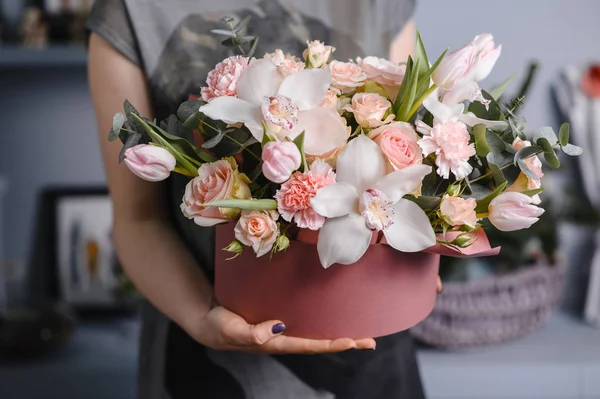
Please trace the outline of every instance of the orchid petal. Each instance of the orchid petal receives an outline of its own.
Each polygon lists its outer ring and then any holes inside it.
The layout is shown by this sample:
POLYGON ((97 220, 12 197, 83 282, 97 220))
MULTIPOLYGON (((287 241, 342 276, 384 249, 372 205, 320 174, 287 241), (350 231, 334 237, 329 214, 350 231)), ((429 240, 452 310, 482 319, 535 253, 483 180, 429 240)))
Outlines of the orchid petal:
POLYGON ((473 113, 469 112, 460 116, 460 121, 471 127, 479 124, 483 124, 489 129, 495 131, 505 131, 508 127, 508 123, 505 121, 497 121, 487 120, 476 117, 473 113))
POLYGON ((347 141, 350 134, 343 120, 336 111, 319 107, 306 111, 302 111, 298 113, 298 121, 289 137, 293 139, 303 132, 305 132, 305 137, 304 146, 306 154, 316 156, 322 155, 337 148, 347 141))
POLYGON ((462 104, 451 105, 445 104, 439 101, 438 97, 439 93, 437 88, 423 103, 423 105, 435 118, 435 119, 441 123, 444 123, 452 120, 456 120, 462 114, 464 110, 464 105, 462 104))
POLYGON ((277 94, 279 88, 283 80, 283 77, 276 66, 270 61, 263 59, 259 59, 251 63, 243 72, 238 80, 236 88, 237 94, 240 99, 244 100, 257 107, 261 107, 264 97, 268 97, 277 94))
POLYGON ((329 218, 335 218, 358 212, 357 211, 358 199, 358 194, 354 186, 347 183, 338 183, 324 187, 318 190, 316 196, 311 199, 310 204, 313 209, 322 216, 329 218))
POLYGON ((374 188, 375 184, 386 174, 386 161, 378 145, 365 135, 359 135, 358 137, 350 141, 345 149, 339 157, 337 161, 337 182, 347 182, 357 188, 357 192, 361 193, 367 189, 374 188))
POLYGON ((234 97, 222 96, 224 97, 218 97, 212 100, 207 104, 201 107, 199 111, 211 119, 222 121, 228 124, 233 124, 241 122, 248 128, 257 140, 262 141, 263 135, 263 126, 262 128, 263 117, 260 108, 256 107, 245 101, 234 97))
POLYGON ((328 69, 307 69, 296 72, 285 78, 280 87, 278 93, 291 99, 294 104, 302 111, 308 110, 317 107, 322 103, 329 88, 332 80, 331 73, 328 69))
POLYGON ((352 264, 356 262, 364 255, 368 248, 372 237, 372 233, 366 226, 364 216, 349 215, 340 218, 328 219, 325 224, 321 229, 319 233, 317 248, 322 267, 327 268, 335 263, 344 264, 352 264))
POLYGON ((436 244, 436 236, 429 220, 424 211, 415 203, 401 198, 394 207, 395 210, 394 223, 383 231, 388 244, 398 251, 407 252, 419 252, 436 244))
POLYGON ((417 188, 423 180, 432 170, 431 166, 419 164, 421 165, 412 165, 401 170, 390 173, 379 180, 374 188, 377 189, 386 194, 389 200, 395 203, 400 200, 403 196, 417 188))

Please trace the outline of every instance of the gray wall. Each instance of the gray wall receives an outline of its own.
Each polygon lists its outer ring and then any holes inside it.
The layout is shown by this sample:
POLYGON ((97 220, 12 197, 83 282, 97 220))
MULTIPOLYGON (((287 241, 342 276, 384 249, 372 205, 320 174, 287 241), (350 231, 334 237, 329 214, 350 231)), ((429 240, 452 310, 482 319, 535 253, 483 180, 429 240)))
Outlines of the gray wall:
MULTIPOLYGON (((8 176, 10 185, 4 206, 5 256, 22 261, 28 254, 36 193, 40 187, 50 184, 103 184, 104 176, 98 150, 94 118, 89 99, 85 69, 81 68, 0 70, 0 112, 2 131, 0 135, 0 174, 8 176)), ((419 0, 416 21, 432 56, 441 53, 445 47, 456 47, 471 40, 479 32, 493 32, 497 42, 503 44, 503 53, 494 72, 482 85, 489 88, 515 73, 523 73, 529 60, 536 59, 541 62, 541 70, 526 107, 526 113, 532 127, 554 122, 548 94, 549 86, 564 65, 571 62, 581 64, 600 57, 600 47, 596 44, 600 36, 600 24, 596 21, 600 11, 600 0, 514 0, 492 1, 470 0, 419 0)))
POLYGON ((47 185, 86 185, 104 184, 104 173, 99 152, 93 111, 90 103, 85 66, 62 68, 0 69, 0 113, 1 121, 0 144, 0 175, 7 175, 9 187, 4 202, 4 218, 3 231, 5 239, 5 256, 10 259, 25 261, 28 257, 34 220, 37 191, 47 185))

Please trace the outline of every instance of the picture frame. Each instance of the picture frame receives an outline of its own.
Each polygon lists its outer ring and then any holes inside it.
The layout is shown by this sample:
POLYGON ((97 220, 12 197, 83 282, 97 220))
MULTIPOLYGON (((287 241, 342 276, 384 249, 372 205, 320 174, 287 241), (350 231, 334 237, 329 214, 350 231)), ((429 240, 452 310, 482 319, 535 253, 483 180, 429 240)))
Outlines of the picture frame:
POLYGON ((112 233, 112 203, 107 187, 53 187, 44 189, 39 198, 36 239, 40 254, 46 254, 51 262, 32 262, 32 284, 37 292, 44 291, 46 295, 37 297, 56 300, 79 310, 130 310, 138 298, 138 294, 124 273, 117 256, 112 233))

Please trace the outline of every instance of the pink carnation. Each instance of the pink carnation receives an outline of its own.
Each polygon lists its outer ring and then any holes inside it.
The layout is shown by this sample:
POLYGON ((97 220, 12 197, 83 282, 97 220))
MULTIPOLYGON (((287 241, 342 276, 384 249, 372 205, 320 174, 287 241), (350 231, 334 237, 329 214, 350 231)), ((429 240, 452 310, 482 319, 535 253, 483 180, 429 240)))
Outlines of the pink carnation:
POLYGON ((465 124, 457 121, 451 121, 443 123, 436 123, 432 129, 420 121, 417 124, 417 130, 425 136, 418 143, 423 151, 423 155, 426 157, 430 154, 435 153, 436 157, 437 173, 444 178, 448 179, 451 171, 455 175, 457 179, 462 179, 466 177, 471 173, 473 168, 468 161, 476 153, 474 144, 469 143, 470 136, 465 124))
POLYGON ((207 87, 202 88, 201 92, 203 100, 207 102, 215 98, 225 96, 235 97, 237 94, 236 90, 238 80, 244 70, 248 66, 249 60, 247 57, 237 56, 232 56, 217 64, 215 68, 209 73, 206 81, 207 87))
POLYGON ((278 205, 279 212, 284 219, 289 222, 293 221, 301 228, 307 228, 311 230, 317 230, 321 228, 325 222, 325 218, 314 211, 310 205, 310 200, 316 195, 317 191, 321 188, 335 183, 335 174, 330 165, 322 161, 318 160, 312 164, 309 172, 305 173, 297 172, 293 174, 289 180, 282 185, 275 195, 278 205))

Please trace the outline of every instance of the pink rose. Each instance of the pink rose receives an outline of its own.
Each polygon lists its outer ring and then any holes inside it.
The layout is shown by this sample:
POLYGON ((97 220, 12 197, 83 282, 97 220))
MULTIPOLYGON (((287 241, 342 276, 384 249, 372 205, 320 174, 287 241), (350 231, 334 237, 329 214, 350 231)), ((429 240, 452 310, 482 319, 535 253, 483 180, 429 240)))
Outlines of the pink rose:
POLYGON ((411 125, 405 122, 397 122, 382 126, 370 132, 368 136, 377 143, 387 159, 389 167, 388 171, 400 170, 409 166, 422 163, 423 157, 421 149, 418 144, 418 137, 411 125))
POLYGON ((243 71, 248 66, 249 60, 247 57, 237 56, 232 56, 217 64, 215 68, 209 73, 206 81, 207 87, 202 88, 201 92, 203 100, 207 102, 217 97, 228 96, 234 97, 237 96, 237 82, 243 71))
POLYGON ((382 96, 376 93, 358 93, 353 96, 351 105, 345 107, 345 110, 353 113, 355 118, 359 125, 366 128, 374 128, 392 122, 395 117, 393 114, 389 114, 383 121, 383 119, 392 106, 391 102, 382 96))
POLYGON ((310 68, 321 68, 329 62, 333 53, 335 50, 335 48, 331 46, 327 46, 322 42, 316 40, 311 42, 307 42, 308 48, 303 52, 303 56, 306 62, 310 68))
POLYGON ((351 62, 346 62, 332 61, 329 65, 332 75, 333 86, 345 92, 352 92, 357 88, 362 86, 367 78, 367 75, 363 72, 359 66, 351 62))
POLYGON ((465 199, 458 197, 451 196, 447 194, 443 196, 440 206, 440 211, 443 219, 451 226, 455 226, 466 225, 473 228, 477 225, 477 219, 475 209, 477 205, 476 199, 472 198, 465 199))
POLYGON ((325 222, 325 218, 314 211, 310 205, 310 200, 316 195, 317 191, 321 188, 335 183, 335 174, 330 165, 322 161, 318 160, 312 164, 309 172, 305 173, 297 172, 293 174, 289 180, 282 185, 275 195, 278 205, 279 212, 284 219, 290 223, 293 219, 299 228, 307 228, 313 230, 317 230, 321 228, 325 222))
POLYGON ((279 231, 277 220, 280 217, 276 211, 243 211, 241 216, 234 229, 236 239, 246 246, 252 247, 258 258, 270 252, 277 238, 279 231))
POLYGON ((423 134, 423 137, 418 143, 422 150, 425 157, 433 153, 436 157, 437 173, 444 178, 448 179, 451 171, 459 180, 466 177, 471 173, 473 168, 468 161, 476 153, 474 144, 469 142, 470 136, 465 124, 457 121, 451 121, 443 123, 435 123, 433 128, 430 128, 419 120, 417 124, 418 131, 423 134))
POLYGON ((295 72, 305 69, 305 63, 301 61, 298 57, 290 54, 284 54, 282 50, 278 49, 273 53, 268 53, 263 57, 270 61, 278 67, 283 76, 288 76, 295 72))
POLYGON ((250 181, 245 174, 239 172, 234 158, 229 158, 211 163, 203 164, 198 171, 199 176, 193 179, 187 184, 181 207, 182 213, 197 224, 204 227, 210 227, 239 216, 240 210, 212 207, 206 207, 205 204, 218 200, 231 199, 249 199, 251 195, 248 185, 250 181))
POLYGON ((358 57, 357 62, 360 67, 366 74, 368 79, 383 85, 394 86, 400 86, 403 80, 405 71, 405 67, 387 60, 387 59, 370 56, 363 59, 359 58, 358 57))
POLYGON ((125 164, 132 173, 144 180, 152 182, 157 182, 167 179, 176 166, 176 161, 172 154, 166 149, 152 145, 146 144, 141 144, 128 148, 125 152, 125 164))
POLYGON ((499 231, 514 231, 528 228, 538 221, 540 216, 544 213, 544 209, 537 207, 534 203, 534 199, 524 194, 516 192, 504 192, 492 200, 488 208, 490 221, 499 231))
POLYGON ((292 174, 301 166, 301 155, 299 150, 295 143, 291 142, 269 142, 263 146, 262 159, 263 160, 262 169, 263 173, 266 178, 275 183, 282 183, 288 180, 292 174))

